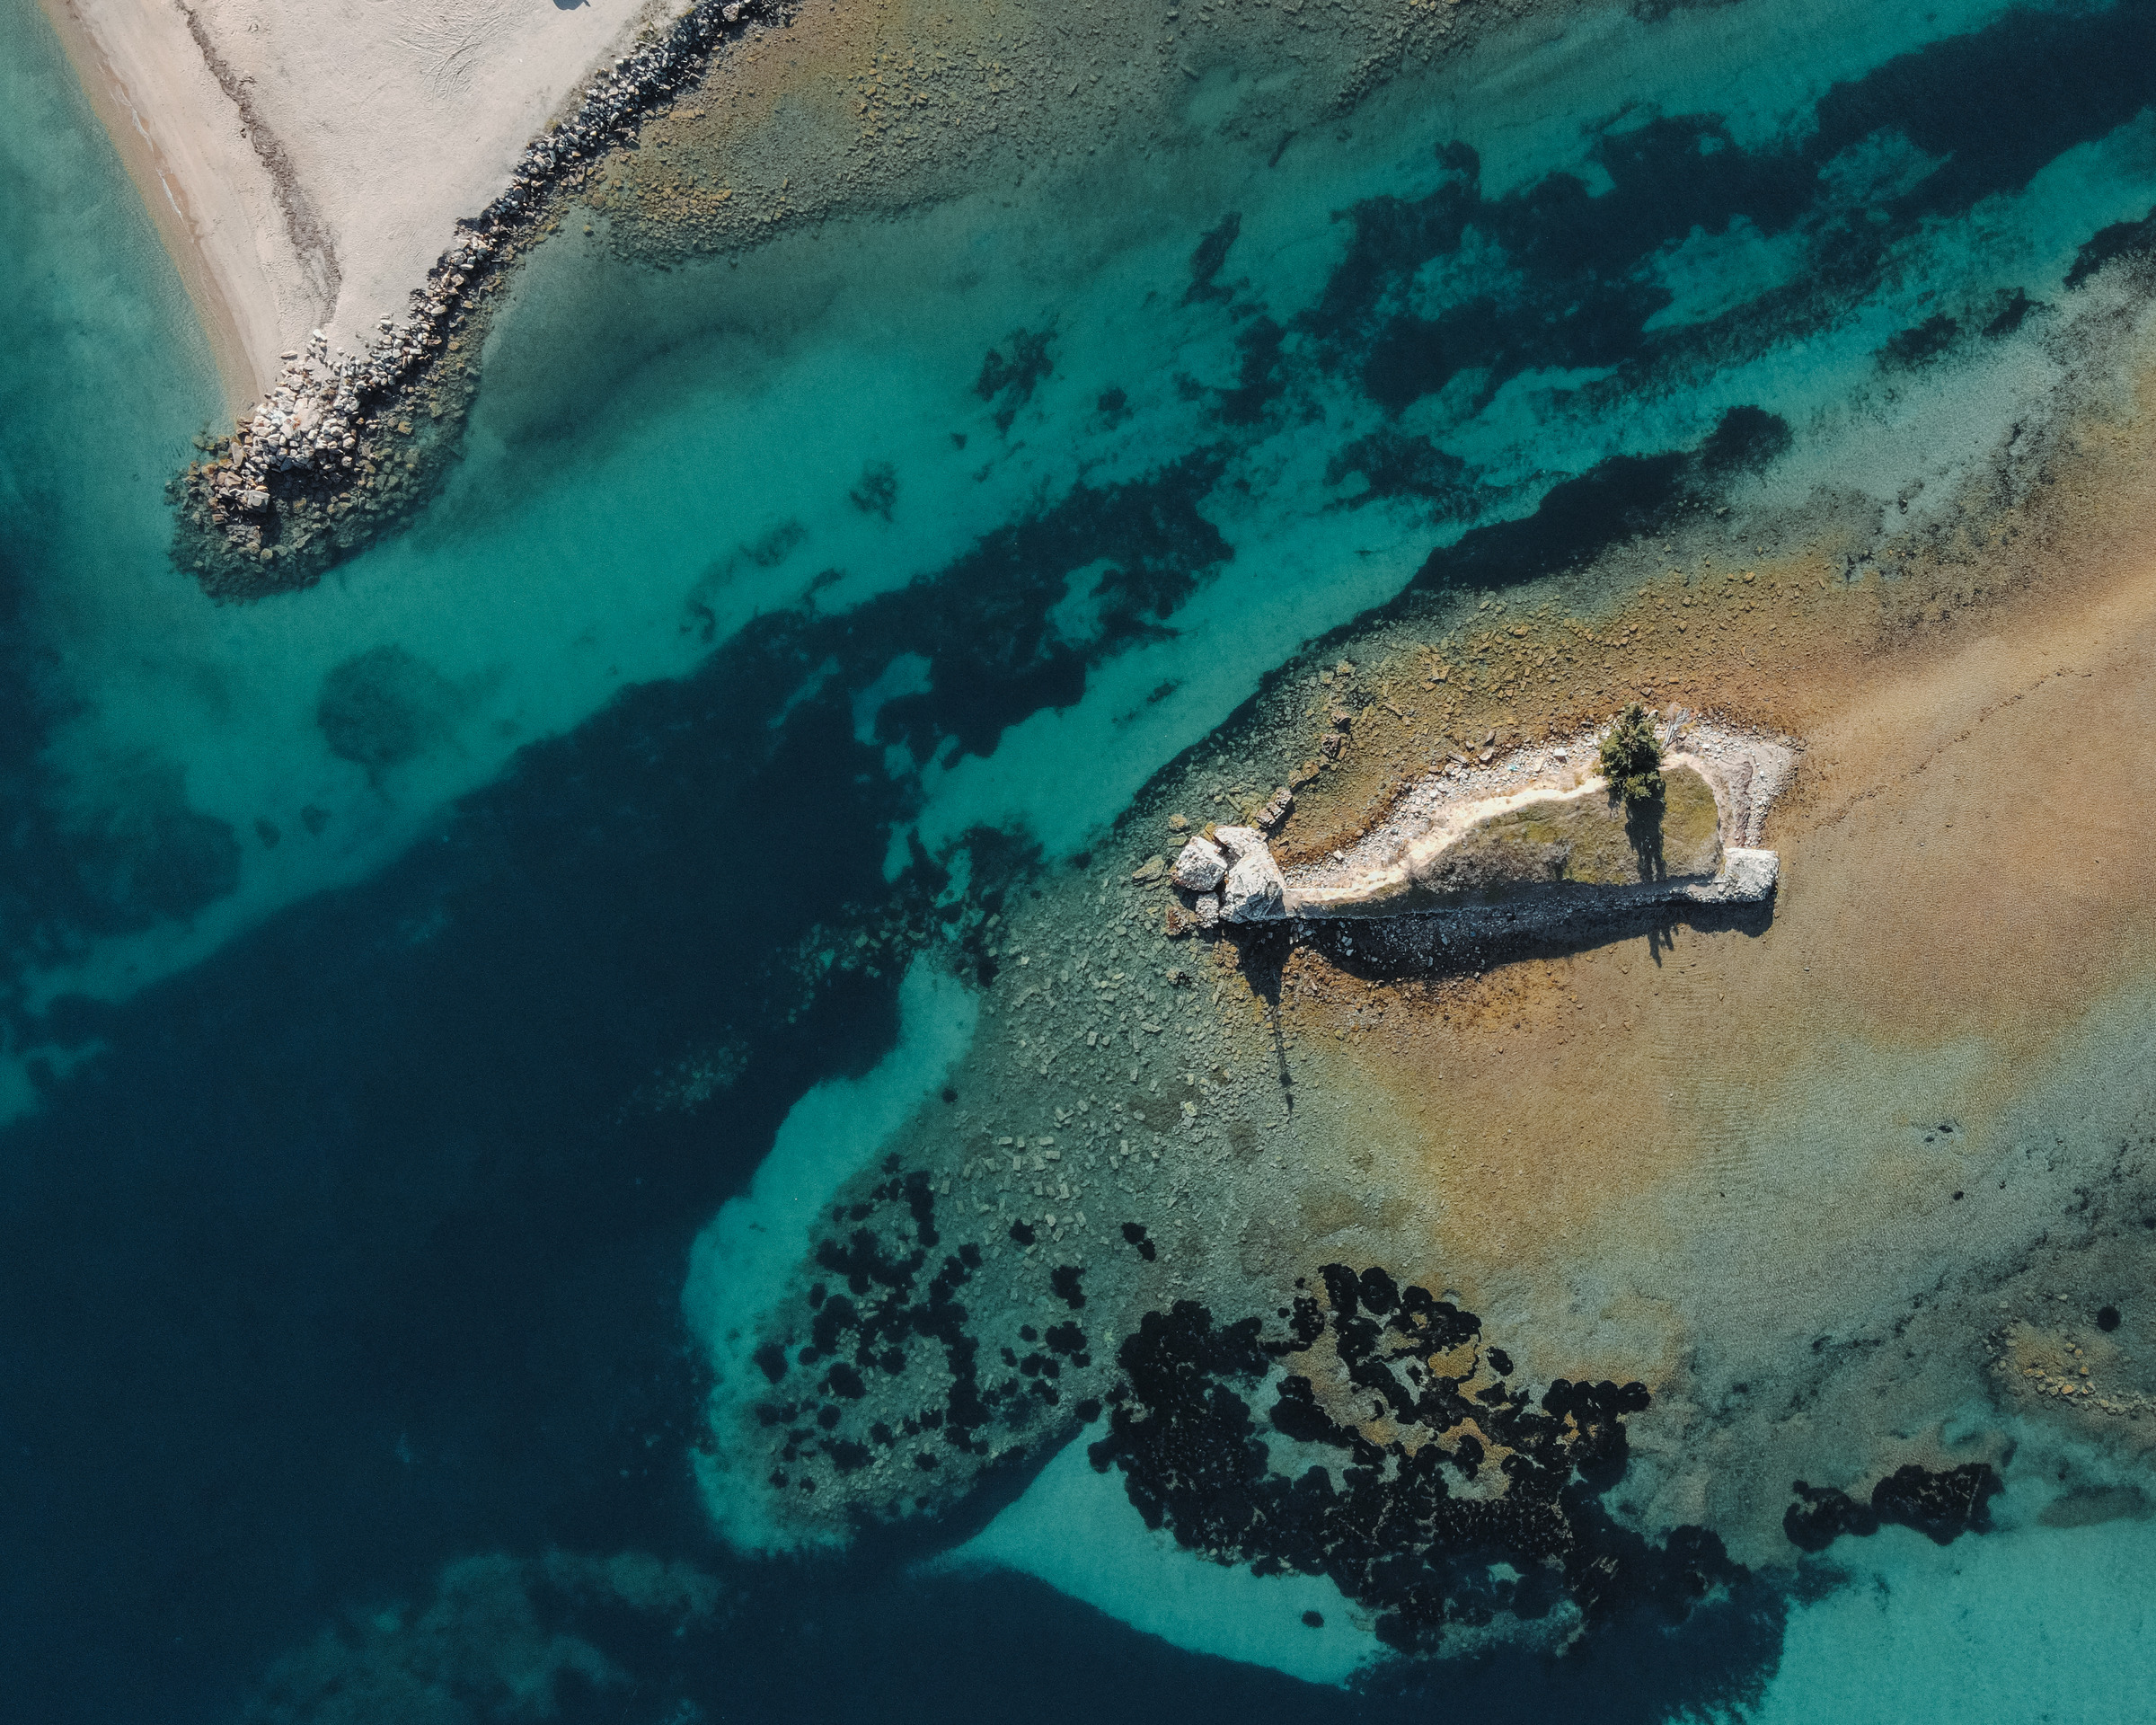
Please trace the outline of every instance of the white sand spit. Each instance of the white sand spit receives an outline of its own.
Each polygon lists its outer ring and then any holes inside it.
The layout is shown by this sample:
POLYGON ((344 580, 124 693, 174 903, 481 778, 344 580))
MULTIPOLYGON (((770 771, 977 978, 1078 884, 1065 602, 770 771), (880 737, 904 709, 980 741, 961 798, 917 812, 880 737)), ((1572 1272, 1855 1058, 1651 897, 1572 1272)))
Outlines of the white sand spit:
POLYGON ((150 206, 208 327, 234 407, 252 404, 315 326, 342 348, 361 349, 380 315, 400 314, 464 217, 478 213, 503 189, 521 151, 596 66, 643 22, 676 9, 658 0, 45 0, 85 84, 150 206))

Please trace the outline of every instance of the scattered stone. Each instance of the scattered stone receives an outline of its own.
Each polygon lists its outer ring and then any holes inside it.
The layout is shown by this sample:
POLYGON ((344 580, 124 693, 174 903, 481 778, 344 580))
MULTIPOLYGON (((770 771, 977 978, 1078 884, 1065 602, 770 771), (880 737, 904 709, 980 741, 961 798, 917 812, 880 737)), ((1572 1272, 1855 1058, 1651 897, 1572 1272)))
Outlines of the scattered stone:
POLYGON ((1147 859, 1131 876, 1133 880, 1141 883, 1149 883, 1160 880, 1168 867, 1164 858, 1157 854, 1147 859))
POLYGON ((1629 1455, 1625 1420, 1651 1403, 1644 1384, 1555 1380, 1540 1398, 1421 1371, 1416 1364, 1473 1341, 1480 1319, 1421 1288, 1332 1263, 1322 1268, 1326 1298, 1297 1297, 1281 1335, 1258 1315, 1216 1325, 1208 1308, 1188 1298, 1146 1315, 1116 1351, 1124 1379, 1108 1397, 1109 1433, 1086 1451, 1095 1471, 1118 1470, 1132 1507, 1185 1547, 1258 1574, 1321 1574, 1374 1616, 1377 1638, 1399 1650, 1434 1650, 1453 1623, 1486 1623, 1499 1610, 1534 1622, 1568 1600, 1590 1633, 1648 1613, 1674 1624, 1717 1587, 1743 1579, 1714 1534, 1695 1525, 1674 1528, 1658 1548, 1616 1524, 1599 1500, 1624 1474, 1629 1455), (1332 1467, 1277 1468, 1262 1434, 1267 1420, 1285 1438, 1339 1452, 1332 1467), (1401 1436, 1382 1446, 1366 1427, 1335 1418, 1351 1384, 1356 1401, 1401 1436), (1505 1561, 1522 1579, 1490 1585, 1492 1560, 1505 1561))

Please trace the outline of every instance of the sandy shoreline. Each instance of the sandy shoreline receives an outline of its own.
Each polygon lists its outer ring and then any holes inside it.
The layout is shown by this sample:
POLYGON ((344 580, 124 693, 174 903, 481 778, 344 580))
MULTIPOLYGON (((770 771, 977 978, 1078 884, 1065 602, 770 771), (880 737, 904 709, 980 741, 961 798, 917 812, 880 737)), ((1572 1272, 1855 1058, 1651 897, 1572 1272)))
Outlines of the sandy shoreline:
POLYGON ((262 394, 278 346, 274 291, 234 238, 250 233, 246 166, 208 118, 208 100, 189 75, 208 72, 191 54, 180 52, 146 7, 102 7, 94 26, 75 0, 40 0, 79 82, 127 168, 191 300, 212 351, 230 410, 236 411, 262 394))
POLYGON ((150 210, 208 334, 232 408, 251 406, 278 371, 279 359, 319 327, 340 347, 359 349, 380 316, 401 314, 464 217, 479 211, 501 190, 521 149, 608 49, 648 18, 673 11, 665 0, 596 0, 570 10, 519 8, 508 0, 455 0, 437 7, 401 0, 361 9, 293 12, 254 0, 40 0, 150 210))

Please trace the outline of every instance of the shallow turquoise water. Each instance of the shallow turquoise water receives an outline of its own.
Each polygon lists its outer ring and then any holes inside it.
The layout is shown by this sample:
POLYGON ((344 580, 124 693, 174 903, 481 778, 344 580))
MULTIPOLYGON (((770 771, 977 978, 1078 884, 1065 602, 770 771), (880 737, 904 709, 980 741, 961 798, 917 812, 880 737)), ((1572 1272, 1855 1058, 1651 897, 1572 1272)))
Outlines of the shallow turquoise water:
MULTIPOLYGON (((780 958, 985 826, 1067 857, 1300 645, 1424 579, 1494 585, 1539 571, 1438 556, 1493 521, 1546 523, 1551 558, 1598 542, 1543 512, 1553 489, 1593 472, 1650 511, 1665 471, 1763 511, 1830 486, 1922 512, 2056 385, 2071 318, 2116 278, 2068 289, 2096 236, 2156 205, 2148 9, 1720 7, 1557 31, 1496 75, 1392 92, 1277 158, 1225 137, 1084 178, 789 235, 746 258, 652 273, 566 236, 534 259, 492 337, 464 464, 419 526, 296 597, 213 607, 169 564, 161 486, 218 405, 205 349, 151 228, 34 10, 4 0, 0 152, 0 456, 8 726, 7 1315, 22 1356, 3 1420, 20 1459, 8 1614, 43 1718, 228 1717, 271 1662, 358 1607, 426 1597, 444 1566, 475 1553, 647 1548, 719 1572, 735 1602, 682 1653, 658 1634, 610 1643, 604 1679, 473 1609, 433 1673, 364 1625, 345 1631, 352 1667, 444 1686, 464 1660, 475 1717, 515 1716, 508 1664, 549 1670, 578 1718, 632 1697, 654 1720, 821 1712, 987 1712, 1021 1683, 1044 1717, 1140 1703, 1359 1711, 1330 1683, 1368 1648, 1266 1659, 1244 1621, 1250 1579, 1179 1570, 1171 1612, 1120 1526, 1088 1544, 1021 1500, 982 1567, 768 1570, 717 1544, 690 1482, 697 1368, 678 1316, 693 1240, 733 1252, 874 1151, 877 1100, 912 1094, 965 1034, 965 1004, 934 997, 901 1048, 896 971, 790 1004, 780 958), (640 1101, 672 1073, 740 1066, 721 1120, 640 1101)), ((1943 1552, 1890 1531, 1823 1597, 1765 1606, 1704 1691, 1636 1673, 1634 1716, 1710 1704, 1763 1718, 2132 1717, 2076 1698, 2071 1675, 2100 1645, 2122 1676, 2143 1659, 2143 1522, 2041 1530, 2009 1528, 1943 1552)), ((549 1626, 602 1638, 607 1609, 564 1585, 549 1626)), ((1252 98, 1228 81, 1192 91, 1212 112, 1252 98)))

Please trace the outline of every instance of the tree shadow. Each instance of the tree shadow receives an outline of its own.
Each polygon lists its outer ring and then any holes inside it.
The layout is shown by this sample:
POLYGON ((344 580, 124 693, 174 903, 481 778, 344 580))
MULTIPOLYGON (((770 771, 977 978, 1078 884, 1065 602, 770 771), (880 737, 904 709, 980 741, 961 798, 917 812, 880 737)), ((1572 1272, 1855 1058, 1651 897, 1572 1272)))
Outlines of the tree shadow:
POLYGON ((1548 902, 1416 913, 1382 919, 1324 921, 1222 930, 1240 948, 1240 967, 1266 1004, 1285 1090, 1290 1082, 1277 1015, 1286 962, 1295 947, 1308 948, 1341 971, 1367 982, 1386 983, 1472 976, 1502 963, 1568 957, 1623 940, 1645 936, 1657 967, 1682 927, 1699 933, 1736 933, 1756 938, 1772 927, 1775 900, 1724 906, 1621 900, 1584 904, 1568 912, 1548 902))
POLYGON ((1294 1103, 1293 1082, 1279 1015, 1286 967, 1297 941, 1298 924, 1277 923, 1222 927, 1221 933, 1237 948, 1239 967, 1255 994, 1264 1003, 1266 1022, 1271 1037, 1277 1076, 1286 1107, 1292 1113, 1294 1103))
POLYGON ((1625 810, 1626 840, 1633 851, 1641 880, 1661 880, 1667 878, 1663 825, 1665 804, 1660 795, 1628 802, 1625 810))
MULTIPOLYGON (((1641 880, 1664 881, 1668 876, 1664 844, 1665 800, 1659 796, 1630 802, 1625 810, 1626 838, 1634 854, 1641 880)), ((1666 905, 1655 907, 1665 914, 1646 919, 1645 931, 1651 962, 1660 969, 1665 952, 1674 951, 1674 931, 1679 918, 1674 912, 1675 907, 1666 905)))

